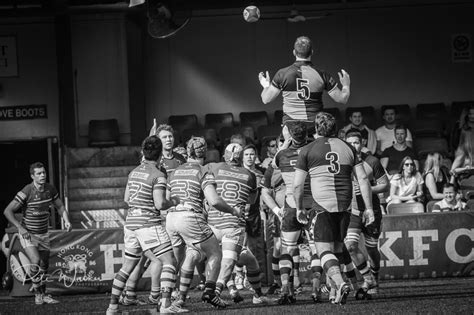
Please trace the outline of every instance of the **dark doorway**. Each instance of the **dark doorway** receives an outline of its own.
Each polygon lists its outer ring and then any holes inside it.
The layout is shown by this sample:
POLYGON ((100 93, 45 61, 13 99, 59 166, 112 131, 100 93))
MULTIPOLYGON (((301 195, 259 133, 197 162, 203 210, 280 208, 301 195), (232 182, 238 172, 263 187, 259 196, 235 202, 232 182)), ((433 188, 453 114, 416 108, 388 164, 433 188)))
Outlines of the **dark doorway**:
MULTIPOLYGON (((50 163, 49 156, 51 156, 53 179, 48 178, 49 183, 55 183, 56 188, 59 190, 59 175, 58 147, 56 138, 43 139, 34 140, 14 141, 9 142, 5 141, 0 143, 0 164, 2 167, 2 179, 0 182, 0 239, 2 239, 8 223, 2 212, 15 196, 17 192, 23 188, 27 184, 31 182, 31 178, 29 174, 29 165, 38 161, 44 164, 49 175, 49 167, 50 163), (48 151, 48 142, 50 146, 48 151)), ((6 270, 6 259, 2 252, 0 255, 0 278, 6 270)))

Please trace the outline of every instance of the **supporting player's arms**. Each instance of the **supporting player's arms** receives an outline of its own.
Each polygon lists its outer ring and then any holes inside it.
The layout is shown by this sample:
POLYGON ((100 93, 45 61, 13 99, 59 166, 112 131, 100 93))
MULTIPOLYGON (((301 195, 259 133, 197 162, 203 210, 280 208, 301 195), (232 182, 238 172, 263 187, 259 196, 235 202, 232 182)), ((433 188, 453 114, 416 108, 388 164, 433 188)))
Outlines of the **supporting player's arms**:
POLYGON ((280 91, 279 89, 274 86, 270 83, 270 77, 268 72, 267 70, 265 75, 263 72, 260 72, 258 77, 259 77, 260 84, 262 85, 263 89, 261 93, 261 98, 263 103, 265 104, 269 103, 275 99, 279 95, 280 91))
POLYGON ((204 190, 204 194, 209 204, 209 205, 222 212, 229 213, 235 216, 239 217, 241 216, 241 212, 239 208, 234 208, 230 206, 218 195, 216 190, 214 186, 212 185, 207 185, 204 190))
POLYGON ((307 215, 306 211, 303 206, 304 192, 304 186, 305 180, 307 176, 307 172, 300 169, 296 168, 293 182, 294 196, 297 212, 297 219, 300 223, 305 224, 308 222, 307 215))
POLYGON ((331 90, 328 94, 334 101, 339 103, 346 104, 349 98, 350 94, 350 77, 348 73, 344 70, 342 68, 341 72, 338 73, 340 81, 343 87, 340 90, 337 86, 331 90))
POLYGON ((363 167, 362 163, 359 163, 354 166, 354 173, 358 182, 363 200, 365 204, 366 208, 364 212, 364 220, 366 225, 373 223, 375 219, 374 214, 372 200, 372 191, 371 186, 366 173, 363 167))
POLYGON ((281 209, 276 202, 272 196, 272 192, 271 189, 264 187, 262 189, 262 195, 261 195, 264 202, 275 214, 276 215, 280 217, 281 215, 281 209))
POLYGON ((29 239, 30 237, 29 233, 27 231, 15 217, 14 214, 17 211, 21 208, 21 206, 16 200, 12 200, 4 210, 4 214, 7 219, 13 226, 17 227, 18 231, 18 233, 24 237, 25 239, 29 239))
POLYGON ((64 226, 68 232, 71 231, 72 227, 70 222, 68 212, 65 207, 61 199, 60 198, 56 198, 58 199, 54 200, 54 205, 57 210, 63 219, 64 221, 64 226))

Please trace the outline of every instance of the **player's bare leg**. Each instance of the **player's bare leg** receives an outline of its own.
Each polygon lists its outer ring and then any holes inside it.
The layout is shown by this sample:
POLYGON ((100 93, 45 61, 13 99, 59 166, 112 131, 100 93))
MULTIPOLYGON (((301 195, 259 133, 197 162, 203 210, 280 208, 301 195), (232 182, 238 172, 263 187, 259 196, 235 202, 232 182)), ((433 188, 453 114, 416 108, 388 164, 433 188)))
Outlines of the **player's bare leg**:
POLYGON ((258 262, 256 258, 253 254, 248 248, 244 247, 240 255, 239 262, 240 263, 246 266, 247 272, 247 277, 250 284, 254 292, 253 301, 252 299, 253 304, 262 304, 269 303, 269 300, 262 294, 260 275, 261 271, 258 262))

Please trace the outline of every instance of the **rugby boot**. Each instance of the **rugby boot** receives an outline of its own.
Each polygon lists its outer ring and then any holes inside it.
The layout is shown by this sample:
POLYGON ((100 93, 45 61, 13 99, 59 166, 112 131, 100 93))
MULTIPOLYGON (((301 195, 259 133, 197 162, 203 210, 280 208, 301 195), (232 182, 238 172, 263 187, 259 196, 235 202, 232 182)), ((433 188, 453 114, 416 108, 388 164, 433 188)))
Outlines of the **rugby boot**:
POLYGON ((279 285, 277 283, 273 283, 269 288, 270 289, 268 289, 266 294, 269 295, 277 294, 278 288, 279 290, 279 285))
POLYGON ((340 304, 342 305, 346 303, 346 300, 348 295, 350 291, 350 285, 344 282, 341 285, 336 291, 336 296, 334 302, 334 304, 340 304))
POLYGON ((234 303, 239 303, 243 301, 244 299, 240 294, 238 290, 234 289, 231 289, 229 293, 234 303))
POLYGON ((210 290, 207 290, 206 292, 205 290, 202 296, 202 301, 210 304, 216 308, 222 309, 227 307, 227 305, 224 300, 221 299, 219 295, 218 295, 214 292, 210 290))

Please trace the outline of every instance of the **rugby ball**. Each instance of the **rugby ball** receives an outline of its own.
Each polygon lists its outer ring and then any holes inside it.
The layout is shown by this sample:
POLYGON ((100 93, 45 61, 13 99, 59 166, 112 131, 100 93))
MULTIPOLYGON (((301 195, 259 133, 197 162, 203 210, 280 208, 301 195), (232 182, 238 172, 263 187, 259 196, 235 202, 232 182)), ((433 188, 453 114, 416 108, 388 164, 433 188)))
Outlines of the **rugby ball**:
POLYGON ((3 237, 1 243, 1 249, 5 256, 8 258, 8 257, 10 253, 10 241, 9 236, 6 232, 3 237))
POLYGON ((16 279, 21 282, 25 282, 29 278, 30 262, 28 258, 24 253, 20 252, 16 254, 12 254, 10 257, 10 266, 11 272, 16 279))
POLYGON ((243 13, 243 17, 245 21, 250 23, 259 21, 260 15, 260 11, 258 7, 251 5, 253 6, 248 6, 244 9, 243 13))

